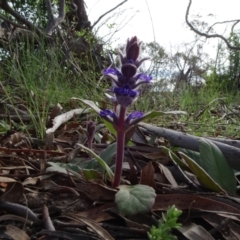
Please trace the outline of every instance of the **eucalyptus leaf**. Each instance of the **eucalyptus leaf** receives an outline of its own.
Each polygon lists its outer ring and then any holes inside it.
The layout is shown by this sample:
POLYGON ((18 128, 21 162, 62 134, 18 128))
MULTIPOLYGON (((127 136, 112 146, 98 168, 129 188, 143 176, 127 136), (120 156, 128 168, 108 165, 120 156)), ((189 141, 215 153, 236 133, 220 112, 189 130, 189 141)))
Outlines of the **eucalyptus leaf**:
POLYGON ((120 185, 119 187, 120 189, 115 196, 115 202, 119 211, 126 215, 130 216, 133 215, 140 213, 144 213, 150 211, 155 201, 156 194, 154 189, 153 188, 146 185, 142 185, 138 184, 140 185, 129 186, 125 185, 120 185))
POLYGON ((228 162, 218 147, 212 142, 206 139, 201 139, 199 140, 200 158, 201 156, 202 165, 205 170, 212 178, 216 182, 224 189, 230 194, 235 194, 237 182, 232 168, 230 166, 228 162))

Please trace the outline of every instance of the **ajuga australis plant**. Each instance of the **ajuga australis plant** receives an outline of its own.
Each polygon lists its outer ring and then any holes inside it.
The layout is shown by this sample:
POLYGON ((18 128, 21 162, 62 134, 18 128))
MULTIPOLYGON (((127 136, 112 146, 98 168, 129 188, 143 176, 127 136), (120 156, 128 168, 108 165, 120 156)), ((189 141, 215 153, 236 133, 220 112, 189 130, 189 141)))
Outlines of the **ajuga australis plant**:
POLYGON ((122 165, 124 156, 125 136, 126 131, 136 122, 135 120, 142 117, 143 113, 137 111, 133 113, 127 114, 127 109, 137 98, 139 94, 139 86, 150 82, 152 78, 143 74, 138 71, 138 69, 142 62, 148 59, 148 58, 139 59, 140 48, 141 42, 139 42, 136 36, 128 40, 127 43, 125 53, 119 52, 121 63, 121 69, 113 68, 109 68, 104 70, 104 74, 107 78, 111 80, 113 84, 112 88, 108 91, 114 95, 110 97, 113 102, 115 107, 113 111, 108 109, 100 111, 100 115, 108 121, 112 122, 116 130, 117 134, 117 151, 116 155, 115 176, 113 184, 114 188, 115 187, 119 186, 122 173, 122 165))

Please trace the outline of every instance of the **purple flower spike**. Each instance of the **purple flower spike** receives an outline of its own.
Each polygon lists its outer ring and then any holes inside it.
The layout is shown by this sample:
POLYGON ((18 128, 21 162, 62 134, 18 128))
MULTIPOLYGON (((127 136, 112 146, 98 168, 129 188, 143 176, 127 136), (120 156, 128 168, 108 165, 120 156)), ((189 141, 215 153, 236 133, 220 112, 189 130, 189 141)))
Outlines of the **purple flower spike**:
POLYGON ((134 62, 138 59, 140 51, 140 43, 138 43, 138 40, 136 36, 134 37, 133 37, 129 40, 128 40, 126 48, 126 52, 127 58, 129 61, 130 59, 134 61, 134 62))

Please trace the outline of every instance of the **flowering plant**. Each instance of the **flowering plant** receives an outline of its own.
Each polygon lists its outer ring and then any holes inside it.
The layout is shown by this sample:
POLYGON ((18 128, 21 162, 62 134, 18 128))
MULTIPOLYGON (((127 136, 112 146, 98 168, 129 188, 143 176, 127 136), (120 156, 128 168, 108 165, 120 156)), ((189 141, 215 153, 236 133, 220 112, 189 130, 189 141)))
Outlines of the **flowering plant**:
POLYGON ((144 114, 138 111, 127 115, 127 109, 136 99, 139 94, 139 86, 146 83, 150 82, 152 78, 151 77, 138 72, 138 69, 142 62, 149 58, 146 58, 139 60, 140 46, 141 44, 138 40, 136 36, 127 41, 125 56, 123 53, 119 52, 121 63, 121 69, 111 68, 104 70, 104 75, 113 82, 113 88, 109 91, 114 94, 111 98, 115 106, 113 111, 108 109, 100 111, 100 114, 103 118, 112 123, 117 133, 117 148, 116 159, 115 176, 113 184, 114 188, 115 187, 119 186, 122 173, 122 164, 124 156, 125 135, 126 131, 140 119, 144 114))
POLYGON ((104 119, 112 125, 116 132, 116 138, 117 146, 115 170, 115 174, 113 182, 113 187, 118 187, 121 181, 122 169, 122 165, 124 157, 125 135, 130 128, 146 118, 152 118, 167 114, 180 114, 185 113, 180 111, 168 112, 154 111, 143 114, 142 112, 138 111, 128 114, 127 109, 137 98, 140 92, 139 87, 143 84, 149 84, 153 78, 138 71, 139 67, 143 62, 150 58, 145 58, 139 59, 140 49, 141 44, 136 36, 128 40, 126 46, 125 55, 121 52, 119 52, 121 63, 120 69, 114 68, 108 68, 103 71, 104 75, 112 81, 112 88, 107 91, 113 94, 106 94, 114 104, 114 110, 107 109, 101 110, 93 101, 75 98, 71 100, 79 100, 90 107, 104 119))
MULTIPOLYGON (((104 167, 109 177, 112 181, 112 186, 120 189, 115 196, 115 202, 119 210, 127 215, 131 215, 150 210, 154 203, 156 194, 154 188, 144 185, 140 185, 140 184, 133 186, 120 185, 122 172, 122 167, 124 158, 125 138, 126 132, 139 122, 146 118, 151 118, 167 114, 180 114, 184 113, 180 111, 168 112, 154 111, 143 114, 142 112, 138 111, 128 114, 127 109, 137 98, 140 93, 139 88, 142 84, 148 84, 151 82, 152 78, 140 72, 139 69, 140 65, 149 58, 139 59, 140 49, 141 44, 135 36, 128 40, 126 46, 125 53, 119 52, 121 65, 119 69, 115 68, 108 68, 103 71, 104 76, 112 81, 112 88, 108 90, 111 94, 106 94, 114 104, 113 110, 108 109, 102 110, 93 102, 89 100, 85 100, 76 98, 72 98, 72 100, 79 100, 90 107, 104 119, 106 123, 110 123, 111 127, 108 126, 111 131, 113 128, 116 135, 116 157, 114 179, 111 170, 103 159, 94 155, 94 153, 84 146, 81 147, 95 157, 100 165, 104 167)), ((88 145, 90 149, 94 129, 94 125, 91 121, 87 127, 88 145)))

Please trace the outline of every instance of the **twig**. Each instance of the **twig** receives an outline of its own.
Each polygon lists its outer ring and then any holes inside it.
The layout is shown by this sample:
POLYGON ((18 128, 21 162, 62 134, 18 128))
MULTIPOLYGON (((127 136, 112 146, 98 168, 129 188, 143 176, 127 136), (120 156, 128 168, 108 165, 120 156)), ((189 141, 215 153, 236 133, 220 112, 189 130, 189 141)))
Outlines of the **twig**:
POLYGON ((124 4, 124 3, 128 1, 129 0, 125 0, 119 4, 105 13, 100 16, 94 23, 91 27, 90 29, 93 29, 104 16, 105 16, 116 9, 120 6, 124 4))
POLYGON ((240 50, 240 47, 238 47, 231 45, 227 39, 221 35, 217 34, 208 34, 201 32, 197 29, 189 22, 188 18, 190 7, 192 2, 193 1, 189 0, 189 5, 188 5, 185 17, 185 20, 187 24, 190 28, 192 30, 196 33, 201 36, 203 36, 207 38, 219 38, 223 40, 226 44, 229 49, 236 50, 240 50))

